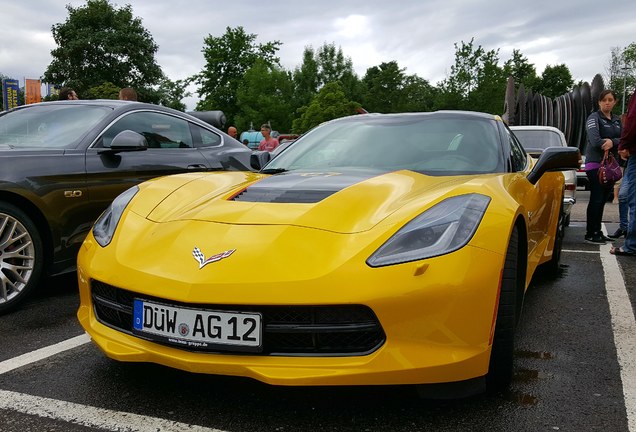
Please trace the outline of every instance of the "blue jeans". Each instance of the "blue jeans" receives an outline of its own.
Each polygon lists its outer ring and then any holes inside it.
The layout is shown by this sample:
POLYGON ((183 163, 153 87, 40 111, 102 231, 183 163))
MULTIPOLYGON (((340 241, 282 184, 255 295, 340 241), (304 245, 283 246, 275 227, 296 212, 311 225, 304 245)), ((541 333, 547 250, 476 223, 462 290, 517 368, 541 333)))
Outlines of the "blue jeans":
POLYGON ((627 188, 628 180, 628 171, 626 166, 623 172, 623 177, 619 186, 618 199, 619 215, 620 229, 627 231, 628 225, 628 220, 629 212, 627 196, 628 186, 627 188))
POLYGON ((626 197, 628 206, 628 210, 632 217, 629 217, 626 239, 623 249, 628 252, 632 252, 636 253, 636 217, 632 216, 636 214, 636 170, 636 154, 629 157, 626 169, 630 174, 623 181, 627 184, 626 189, 626 197))

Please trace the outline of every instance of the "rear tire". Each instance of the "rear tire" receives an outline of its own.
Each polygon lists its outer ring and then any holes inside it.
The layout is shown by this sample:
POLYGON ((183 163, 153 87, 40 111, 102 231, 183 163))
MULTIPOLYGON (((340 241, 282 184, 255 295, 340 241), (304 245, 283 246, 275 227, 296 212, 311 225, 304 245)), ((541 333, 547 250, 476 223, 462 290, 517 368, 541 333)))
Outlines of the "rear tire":
POLYGON ((14 309, 28 297, 37 285, 44 267, 44 260, 43 247, 40 235, 35 224, 24 212, 14 205, 4 202, 0 202, 0 314, 14 309))
POLYGON ((518 230, 515 226, 512 232, 507 251, 504 268, 502 275, 501 287, 495 329, 488 373, 486 377, 486 384, 488 392, 493 392, 507 389, 512 381, 514 352, 515 332, 518 315, 518 297, 523 291, 519 286, 520 281, 518 268, 519 264, 519 235, 518 230))

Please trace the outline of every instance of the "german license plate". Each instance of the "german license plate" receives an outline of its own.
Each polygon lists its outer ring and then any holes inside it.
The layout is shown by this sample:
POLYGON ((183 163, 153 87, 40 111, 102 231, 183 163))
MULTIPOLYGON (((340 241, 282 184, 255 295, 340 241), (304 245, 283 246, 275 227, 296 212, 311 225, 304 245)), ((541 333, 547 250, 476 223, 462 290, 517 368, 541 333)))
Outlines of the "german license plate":
POLYGON ((150 339, 191 349, 200 350, 230 349, 240 351, 259 351, 261 346, 261 335, 262 319, 260 314, 229 311, 208 310, 167 305, 135 298, 133 316, 133 331, 150 339))

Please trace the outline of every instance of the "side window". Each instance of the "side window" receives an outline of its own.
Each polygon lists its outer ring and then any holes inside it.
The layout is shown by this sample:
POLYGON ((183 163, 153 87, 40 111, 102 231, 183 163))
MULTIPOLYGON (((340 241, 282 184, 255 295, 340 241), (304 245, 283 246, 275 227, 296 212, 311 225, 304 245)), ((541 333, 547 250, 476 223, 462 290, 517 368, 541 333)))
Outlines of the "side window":
POLYGON ((211 147, 218 146, 222 144, 222 140, 221 136, 213 132, 193 124, 191 124, 192 131, 195 136, 199 135, 200 139, 196 144, 196 147, 211 147))
POLYGON ((148 143, 149 148, 156 148, 161 149, 168 148, 172 149, 177 148, 193 148, 193 142, 188 123, 187 121, 166 114, 155 112, 134 112, 119 119, 106 130, 98 147, 107 147, 115 136, 122 131, 127 130, 131 130, 144 136, 148 143))
POLYGON ((509 139, 511 154, 511 168, 514 172, 521 171, 525 168, 527 161, 527 156, 525 151, 514 135, 506 128, 506 133, 509 139))

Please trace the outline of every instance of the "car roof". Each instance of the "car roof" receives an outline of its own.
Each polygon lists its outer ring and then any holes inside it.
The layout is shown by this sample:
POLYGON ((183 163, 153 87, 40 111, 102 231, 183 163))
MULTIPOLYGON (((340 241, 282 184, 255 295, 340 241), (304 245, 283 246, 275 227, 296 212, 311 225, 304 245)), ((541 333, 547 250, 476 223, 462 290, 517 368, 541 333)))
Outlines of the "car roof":
POLYGON ((543 130, 552 131, 560 133, 563 133, 557 128, 552 126, 542 125, 519 125, 515 126, 509 126, 510 129, 514 131, 515 130, 543 130))
POLYGON ((213 127, 218 132, 225 134, 216 126, 198 118, 188 113, 176 110, 165 106, 142 102, 118 100, 104 99, 97 99, 93 100, 75 100, 49 101, 19 106, 3 113, 16 110, 28 109, 31 107, 47 105, 64 105, 87 106, 98 106, 110 108, 117 113, 124 113, 129 111, 144 110, 161 111, 167 113, 171 113, 186 118, 190 121, 207 128, 213 127))
POLYGON ((479 118, 489 120, 501 120, 501 117, 497 115, 479 112, 454 110, 439 110, 441 111, 425 112, 390 113, 385 114, 383 113, 375 113, 359 114, 341 118, 335 120, 349 120, 364 119, 366 120, 375 118, 379 119, 396 118, 423 117, 447 117, 471 119, 479 118))

